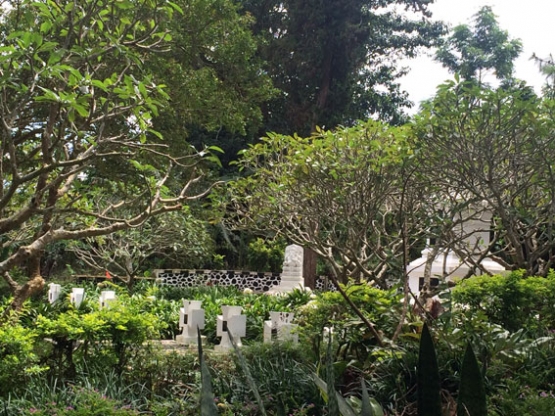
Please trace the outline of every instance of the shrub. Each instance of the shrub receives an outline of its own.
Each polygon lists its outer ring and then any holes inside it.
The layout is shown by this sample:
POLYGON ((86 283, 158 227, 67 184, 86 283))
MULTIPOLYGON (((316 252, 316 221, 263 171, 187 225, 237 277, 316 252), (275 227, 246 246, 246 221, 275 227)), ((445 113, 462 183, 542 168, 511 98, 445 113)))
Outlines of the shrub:
POLYGON ((134 304, 123 297, 122 302, 118 301, 111 303, 109 308, 97 309, 87 313, 73 309, 59 313, 56 317, 48 318, 39 314, 36 321, 36 326, 41 336, 53 339, 55 347, 52 358, 57 362, 56 369, 60 372, 56 375, 61 375, 72 378, 76 371, 76 364, 74 354, 76 340, 83 342, 83 346, 75 354, 84 360, 90 359, 94 353, 97 357, 107 360, 121 371, 125 365, 131 351, 140 347, 146 340, 159 337, 159 328, 164 328, 166 324, 158 319, 155 315, 146 312, 140 308, 140 304, 134 304))
MULTIPOLYGON (((315 353, 320 350, 320 344, 324 327, 333 327, 339 347, 345 359, 355 359, 363 362, 371 347, 375 346, 376 342, 364 323, 353 312, 339 292, 325 292, 318 295, 305 305, 297 309, 298 322, 302 325, 301 335, 306 341, 311 343, 315 353)), ((353 284, 344 287, 346 292, 354 303, 377 328, 388 336, 392 335, 399 321, 401 302, 401 296, 395 289, 389 290, 381 290, 364 284, 360 285, 353 284)))
POLYGON ((523 416, 541 416, 552 415, 555 407, 555 394, 551 391, 538 390, 525 386, 518 382, 509 382, 506 387, 497 391, 492 397, 490 401, 490 414, 502 416, 522 415, 523 416))
POLYGON ((21 381, 28 380, 30 376, 43 372, 45 368, 38 365, 38 357, 33 351, 36 332, 18 325, 12 325, 6 324, 0 327, 0 395, 5 396, 18 386, 22 385, 21 381), (13 383, 16 379, 19 383, 13 383))
MULTIPOLYGON (((309 410, 313 408, 310 404, 321 403, 320 394, 310 375, 315 370, 311 362, 311 357, 307 356, 308 351, 300 345, 295 345, 287 343, 274 342, 270 344, 258 343, 242 348, 242 353, 266 408, 275 410, 276 414, 290 414, 303 408, 309 410)), ((214 383, 216 394, 222 402, 227 403, 238 414, 252 414, 256 416, 258 407, 250 390, 241 365, 238 361, 238 357, 233 355, 234 366, 215 363, 213 355, 209 362, 215 371, 214 383)))
POLYGON ((281 272, 284 256, 285 245, 283 241, 279 242, 268 242, 260 238, 258 238, 249 244, 247 256, 248 264, 251 270, 256 271, 268 271, 276 273, 281 272))
POLYGON ((66 391, 62 401, 52 401, 39 403, 32 401, 20 402, 18 414, 23 416, 132 416, 141 414, 131 406, 110 398, 94 389, 88 389, 80 387, 73 387, 66 391))
POLYGON ((542 277, 525 277, 523 270, 511 272, 507 275, 483 276, 476 276, 460 282, 453 290, 453 300, 458 303, 467 305, 473 314, 479 311, 483 311, 491 322, 498 324, 511 331, 516 331, 521 328, 525 328, 530 331, 542 331, 548 329, 553 329, 552 324, 555 320, 555 311, 552 306, 555 302, 555 272, 551 271, 546 278, 542 277))

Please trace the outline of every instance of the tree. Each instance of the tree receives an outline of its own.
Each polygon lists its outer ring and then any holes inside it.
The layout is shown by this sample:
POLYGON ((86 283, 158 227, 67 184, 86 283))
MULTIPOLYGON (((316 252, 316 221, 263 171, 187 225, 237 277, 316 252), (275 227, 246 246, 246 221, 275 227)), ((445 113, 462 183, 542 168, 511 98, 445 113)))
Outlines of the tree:
POLYGON ((106 235, 95 237, 89 237, 79 241, 71 242, 68 249, 86 266, 95 272, 103 275, 107 271, 111 277, 122 281, 131 289, 137 277, 149 267, 154 267, 162 262, 165 268, 179 268, 186 264, 189 268, 197 268, 204 267, 212 261, 213 242, 206 223, 196 218, 187 209, 185 213, 174 211, 161 216, 152 217, 140 226, 106 235))
POLYGON ((555 262, 555 231, 553 219, 555 212, 555 177, 553 172, 555 148, 553 101, 536 97, 527 86, 494 89, 467 83, 458 84, 450 82, 441 86, 435 98, 425 106, 416 123, 420 143, 421 169, 429 173, 430 181, 434 181, 442 195, 457 194, 468 203, 485 203, 493 213, 492 238, 491 245, 480 253, 472 253, 479 258, 488 254, 508 269, 524 269, 527 275, 546 275, 555 262))
POLYGON ((24 300, 42 288, 44 281, 40 272, 40 259, 49 245, 58 241, 98 237, 142 225, 151 217, 181 209, 189 201, 200 199, 210 191, 213 181, 202 183, 204 161, 194 149, 175 154, 152 127, 152 121, 166 104, 168 98, 163 86, 144 63, 152 54, 165 53, 172 36, 164 25, 180 12, 179 7, 171 2, 143 0, 60 2, 22 0, 4 3, 4 17, 1 24, 0 85, 1 137, 0 160, 0 236, 3 250, 0 262, 0 272, 15 294, 11 307, 18 309, 24 300), (13 268, 25 266, 29 279, 23 284, 18 283, 9 275, 13 268))
MULTIPOLYGON (((240 148, 244 147, 245 136, 259 127, 262 121, 261 105, 274 94, 270 78, 262 71, 260 59, 255 56, 257 47, 256 41, 251 32, 252 17, 240 14, 231 0, 177 0, 184 12, 167 23, 172 39, 167 53, 150 55, 147 66, 165 82, 172 105, 154 120, 154 127, 163 134, 166 141, 171 140, 173 145, 184 147, 189 143, 201 150, 207 142, 225 149, 235 145, 230 137, 242 137, 240 148)), ((231 154, 223 157, 235 157, 238 148, 231 154)))
POLYGON ((493 70, 496 77, 501 80, 512 78, 514 61, 522 51, 522 44, 520 40, 510 38, 508 32, 500 28, 495 15, 490 6, 483 6, 474 17, 472 25, 457 25, 438 50, 435 59, 451 72, 459 74, 466 81, 473 80, 481 82, 485 71, 493 70))
POLYGON ((365 119, 370 115, 375 115, 384 120, 398 122, 402 119, 400 108, 409 104, 406 94, 401 91, 396 80, 404 74, 404 69, 397 68, 397 58, 415 55, 420 48, 431 46, 443 30, 442 24, 430 22, 428 9, 429 0, 388 0, 384 1, 354 0, 327 1, 323 0, 272 0, 268 1, 252 0, 241 0, 244 10, 256 18, 254 31, 261 39, 259 50, 260 56, 268 62, 267 71, 281 93, 265 107, 266 130, 287 134, 297 133, 308 136, 316 126, 324 126, 329 129, 341 124, 352 124, 359 119, 365 119), (401 8, 414 12, 415 19, 397 10, 401 8))
MULTIPOLYGON (((369 121, 350 128, 341 128, 334 131, 319 130, 308 138, 272 134, 243 152, 238 164, 250 175, 234 182, 229 187, 231 206, 227 220, 231 226, 282 236, 289 241, 314 250, 331 267, 333 283, 346 283, 349 279, 385 287, 391 280, 404 282, 409 247, 426 233, 428 221, 425 193, 413 180, 414 168, 411 163, 414 147, 407 127, 390 127, 377 121, 369 121)), ((340 289, 347 302, 356 310, 345 293, 340 289)), ((366 323, 372 331, 372 324, 366 323)))
POLYGON ((546 58, 541 58, 533 54, 532 59, 534 59, 539 66, 540 71, 545 77, 546 81, 543 87, 543 93, 545 97, 552 99, 555 97, 555 62, 553 57, 551 54, 546 58))

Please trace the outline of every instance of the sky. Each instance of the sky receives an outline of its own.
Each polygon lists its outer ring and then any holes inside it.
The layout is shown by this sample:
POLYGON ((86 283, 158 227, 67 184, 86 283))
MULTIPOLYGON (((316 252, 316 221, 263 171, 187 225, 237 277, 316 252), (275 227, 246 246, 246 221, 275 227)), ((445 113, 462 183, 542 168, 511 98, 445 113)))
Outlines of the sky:
MULTIPOLYGON (((555 0, 437 0, 430 8, 433 13, 434 19, 443 20, 451 26, 471 23, 472 17, 482 6, 489 5, 497 16, 499 25, 503 30, 507 30, 511 38, 519 38, 523 44, 523 51, 520 56, 515 62, 515 74, 517 78, 525 80, 539 92, 544 80, 538 69, 538 65, 529 59, 534 53, 540 57, 548 57, 550 53, 555 54, 555 0)), ((433 96, 437 86, 445 80, 454 78, 438 63, 434 62, 430 56, 423 56, 410 60, 403 61, 402 64, 410 68, 410 73, 401 80, 402 89, 408 91, 410 99, 417 105, 413 108, 417 110, 420 101, 433 96)))

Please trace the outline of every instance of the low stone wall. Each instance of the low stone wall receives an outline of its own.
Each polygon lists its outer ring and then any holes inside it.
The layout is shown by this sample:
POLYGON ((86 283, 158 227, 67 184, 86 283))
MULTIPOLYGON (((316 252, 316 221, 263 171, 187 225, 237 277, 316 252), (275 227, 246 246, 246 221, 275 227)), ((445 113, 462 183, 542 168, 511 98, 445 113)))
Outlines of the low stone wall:
MULTIPOLYGON (((250 289, 257 293, 264 293, 274 286, 279 285, 281 278, 280 273, 272 273, 245 271, 223 270, 217 270, 157 269, 154 273, 160 284, 179 287, 190 287, 211 285, 224 286, 236 286, 239 290, 250 289)), ((335 291, 335 286, 325 277, 321 276, 316 279, 316 290, 322 291, 326 290, 335 291)))
POLYGON ((337 289, 332 281, 326 276, 317 276, 315 282, 315 290, 320 291, 337 291, 337 289))
POLYGON ((190 287, 210 285, 225 286, 234 286, 241 290, 248 288, 257 293, 262 293, 267 291, 272 287, 279 284, 281 280, 280 274, 274 273, 266 273, 245 271, 221 270, 155 270, 154 273, 161 284, 180 287, 190 287))

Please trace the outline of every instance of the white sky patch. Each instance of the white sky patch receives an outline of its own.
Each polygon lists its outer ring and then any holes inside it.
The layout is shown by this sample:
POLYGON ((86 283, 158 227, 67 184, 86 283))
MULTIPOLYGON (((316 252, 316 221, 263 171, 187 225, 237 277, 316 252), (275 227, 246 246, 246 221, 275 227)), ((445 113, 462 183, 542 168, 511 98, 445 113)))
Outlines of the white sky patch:
MULTIPOLYGON (((515 73, 516 77, 525 81, 539 92, 546 79, 540 73, 536 63, 530 59, 533 54, 544 58, 555 52, 555 26, 553 22, 555 14, 555 0, 528 0, 524 1, 514 0, 437 0, 430 8, 433 13, 433 18, 444 21, 453 27, 459 24, 470 24, 473 16, 482 7, 487 5, 491 6, 501 28, 508 31, 510 37, 520 39, 523 44, 523 51, 520 56, 515 62, 515 73)), ((414 59, 403 61, 399 63, 410 68, 410 73, 401 79, 402 89, 408 91, 410 98, 416 104, 412 111, 418 111, 418 105, 421 101, 432 97, 435 93, 436 87, 444 81, 453 78, 440 64, 432 60, 432 52, 414 59)))

